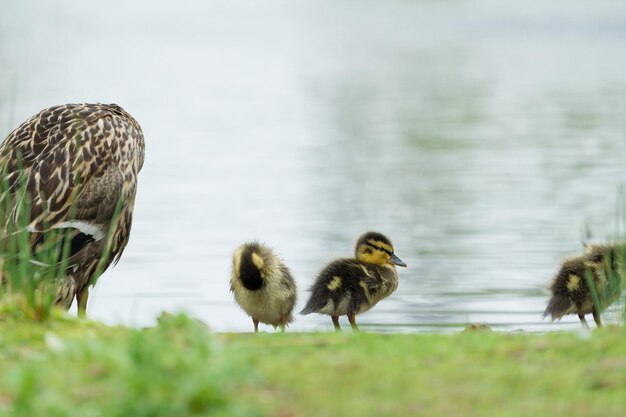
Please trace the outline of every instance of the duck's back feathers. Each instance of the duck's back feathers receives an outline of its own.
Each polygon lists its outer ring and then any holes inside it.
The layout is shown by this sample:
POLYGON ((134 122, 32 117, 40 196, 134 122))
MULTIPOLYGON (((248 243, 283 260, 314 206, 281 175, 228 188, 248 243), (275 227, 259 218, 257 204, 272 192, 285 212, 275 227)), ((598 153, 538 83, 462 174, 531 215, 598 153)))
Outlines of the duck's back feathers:
POLYGON ((368 310, 379 301, 392 293, 398 287, 397 275, 394 268, 390 266, 383 266, 367 263, 351 258, 344 258, 333 261, 322 270, 311 288, 311 295, 305 307, 300 313, 304 315, 316 312, 333 316, 339 316, 351 313, 358 314, 368 310))
POLYGON ((261 256, 261 247, 257 242, 242 246, 241 252, 235 265, 237 269, 235 273, 242 284, 247 289, 253 291, 259 290, 264 284, 264 280, 261 273, 264 266, 264 262, 261 256))
POLYGON ((317 278, 310 289, 311 294, 305 306, 299 313, 303 315, 319 312, 327 308, 330 302, 332 306, 337 306, 343 302, 347 306, 347 302, 346 294, 351 292, 362 293, 357 287, 360 279, 364 274, 359 264, 355 259, 344 258, 335 260, 329 264, 319 273, 317 278))
POLYGON ((38 230, 45 224, 50 226, 67 219, 71 208, 76 210, 75 217, 87 222, 101 223, 110 219, 120 197, 134 196, 136 188, 136 176, 143 164, 144 154, 144 143, 142 131, 136 120, 117 105, 95 104, 69 104, 52 107, 42 111, 29 119, 12 132, 0 146, 0 158, 9 187, 14 192, 18 191, 20 184, 20 171, 25 175, 26 189, 32 198, 31 227, 38 230))

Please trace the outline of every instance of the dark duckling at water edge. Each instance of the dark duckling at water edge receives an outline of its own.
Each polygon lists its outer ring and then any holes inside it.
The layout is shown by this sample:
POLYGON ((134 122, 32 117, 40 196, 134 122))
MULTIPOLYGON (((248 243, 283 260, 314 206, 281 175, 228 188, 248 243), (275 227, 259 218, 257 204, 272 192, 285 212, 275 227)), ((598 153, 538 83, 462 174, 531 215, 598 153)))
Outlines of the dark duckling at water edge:
POLYGON ((624 287, 624 261, 626 254, 626 243, 606 245, 587 245, 584 254, 565 259, 550 288, 552 295, 544 312, 543 317, 551 316, 552 320, 557 320, 568 314, 577 314, 583 327, 589 327, 585 318, 585 314, 592 314, 595 322, 598 327, 602 326, 600 314, 619 298, 624 287))
POLYGON ((381 300, 389 296, 397 289, 398 281, 396 266, 407 267, 405 263, 394 254, 394 249, 390 240, 381 233, 373 232, 367 232, 357 240, 355 251, 355 258, 343 258, 332 261, 319 274, 311 288, 311 295, 305 307, 300 313, 304 315, 314 313, 330 315, 335 329, 340 331, 339 316, 346 315, 353 329, 358 330, 356 322, 356 315, 366 312, 373 307, 381 300))
POLYGON ((234 253, 231 278, 231 290, 236 301, 247 314, 252 318, 255 332, 258 332, 258 326, 259 322, 271 325, 275 327, 281 327, 282 332, 293 319, 292 312, 296 302, 296 285, 291 273, 280 258, 273 253, 271 249, 257 242, 242 244, 234 253))

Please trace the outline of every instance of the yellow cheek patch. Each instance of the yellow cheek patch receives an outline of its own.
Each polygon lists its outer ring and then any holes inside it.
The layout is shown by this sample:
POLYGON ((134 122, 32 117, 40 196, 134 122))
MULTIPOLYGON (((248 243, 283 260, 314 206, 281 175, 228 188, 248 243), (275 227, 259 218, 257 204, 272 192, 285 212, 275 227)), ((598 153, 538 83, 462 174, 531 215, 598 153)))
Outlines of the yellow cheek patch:
POLYGON ((368 263, 374 263, 374 257, 372 254, 368 254, 364 253, 358 258, 361 260, 368 263))
POLYGON ((342 281, 341 277, 337 276, 334 276, 329 284, 327 284, 327 288, 331 291, 334 291, 340 287, 341 287, 342 281))
POLYGON ((577 290, 580 288, 580 284, 581 280, 579 276, 572 274, 571 274, 568 279, 567 284, 567 288, 569 292, 572 292, 577 290))
POLYGON ((360 261, 380 265, 384 265, 387 261, 389 259, 389 255, 384 252, 371 248, 364 246, 362 250, 359 250, 357 257, 360 261), (371 253, 367 253, 368 250, 373 252, 371 253))
POLYGON ((255 252, 253 252, 251 256, 252 261, 256 267, 260 270, 263 268, 264 264, 262 257, 255 252))

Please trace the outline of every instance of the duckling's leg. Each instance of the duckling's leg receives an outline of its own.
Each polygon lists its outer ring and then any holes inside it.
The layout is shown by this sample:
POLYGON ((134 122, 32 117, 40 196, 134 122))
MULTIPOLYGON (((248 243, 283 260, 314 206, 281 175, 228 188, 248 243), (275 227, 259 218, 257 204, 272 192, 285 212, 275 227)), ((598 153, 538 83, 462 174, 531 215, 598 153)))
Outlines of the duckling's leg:
POLYGON ((89 288, 85 287, 76 294, 77 301, 78 315, 79 318, 85 318, 86 316, 86 309, 89 293, 89 288))
POLYGON ((584 315, 585 314, 578 314, 579 320, 580 320, 583 327, 584 328, 589 329, 589 327, 584 315))
POLYGON ((336 331, 341 331, 341 329, 339 323, 339 317, 337 316, 331 316, 332 318, 333 324, 336 331))
POLYGON ((359 329, 356 323, 356 322, 355 318, 356 314, 352 312, 347 314, 348 318, 353 330, 355 331, 359 331, 359 329))
POLYGON ((253 318, 252 318, 254 326, 254 329, 255 333, 258 333, 258 327, 259 321, 253 318))
POLYGON ((602 321, 601 320, 600 313, 598 313, 594 308, 593 313, 593 317, 597 327, 603 327, 602 321))

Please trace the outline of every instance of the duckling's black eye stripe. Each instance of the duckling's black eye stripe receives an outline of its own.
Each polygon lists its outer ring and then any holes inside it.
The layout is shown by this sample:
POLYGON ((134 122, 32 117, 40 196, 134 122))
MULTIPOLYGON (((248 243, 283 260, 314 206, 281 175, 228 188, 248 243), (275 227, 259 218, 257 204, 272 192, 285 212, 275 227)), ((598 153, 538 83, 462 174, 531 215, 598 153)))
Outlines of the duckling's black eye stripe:
POLYGON ((375 245, 371 243, 367 242, 366 244, 380 251, 382 251, 390 255, 390 256, 394 254, 392 252, 381 247, 375 245))

